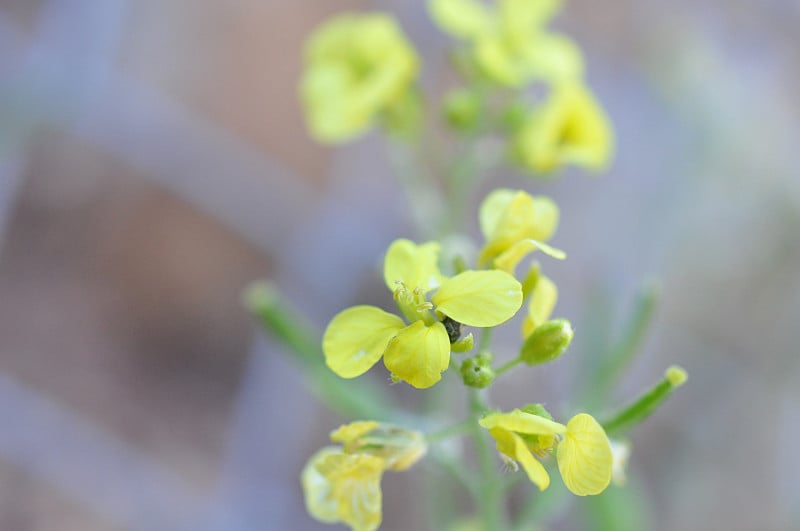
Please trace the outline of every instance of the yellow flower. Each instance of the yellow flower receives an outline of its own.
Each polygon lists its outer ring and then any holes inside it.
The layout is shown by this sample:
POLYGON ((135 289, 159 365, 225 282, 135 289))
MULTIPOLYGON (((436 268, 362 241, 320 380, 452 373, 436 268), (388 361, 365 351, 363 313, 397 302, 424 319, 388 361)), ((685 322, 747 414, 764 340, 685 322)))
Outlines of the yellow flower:
POLYGON ((602 427, 593 417, 584 413, 574 416, 565 426, 537 414, 516 409, 509 413, 490 413, 479 421, 480 425, 487 429, 496 442, 497 450, 506 457, 521 464, 531 481, 544 491, 549 485, 549 475, 542 464, 533 455, 543 457, 555 450, 559 469, 563 480, 569 490, 579 496, 599 494, 607 487, 611 480, 612 454, 610 443, 602 427))
POLYGON ((407 319, 408 325, 399 317, 372 306, 357 306, 342 311, 332 319, 323 337, 323 348, 327 365, 340 377, 351 378, 364 374, 383 356, 385 365, 395 379, 404 381, 418 388, 429 388, 441 379, 441 374, 449 365, 452 339, 442 321, 446 318, 468 326, 485 327, 496 326, 511 318, 521 306, 522 296, 520 283, 510 275, 501 271, 466 271, 450 278, 443 278, 437 266, 439 245, 433 241, 419 246, 408 240, 400 239, 392 243, 387 252, 384 267, 384 278, 402 315, 407 319), (427 294, 434 290, 434 294, 428 302, 427 294))
POLYGON ((613 152, 613 132, 608 118, 600 105, 590 91, 580 82, 575 81, 555 84, 546 102, 534 111, 525 124, 517 131, 513 140, 512 154, 522 166, 536 173, 547 173, 559 169, 567 164, 579 166, 591 171, 602 171, 609 165, 613 152))
POLYGON ((505 86, 518 87, 534 80, 553 81, 581 77, 583 70, 583 60, 579 49, 571 40, 564 36, 548 32, 544 28, 560 8, 561 0, 499 0, 497 8, 492 9, 477 0, 431 0, 429 7, 433 20, 445 31, 456 37, 470 41, 474 63, 488 79, 505 86))
POLYGON ((382 495, 380 483, 384 468, 384 462, 381 458, 365 454, 347 454, 337 447, 325 447, 312 456, 302 472, 301 479, 307 510, 315 519, 327 523, 343 523, 349 526, 355 531, 373 531, 379 527, 382 519, 382 495))
POLYGON ((332 143, 347 141, 368 129, 377 115, 403 102, 409 95, 410 89, 418 71, 418 57, 392 17, 384 14, 343 14, 325 23, 312 34, 305 48, 306 69, 301 84, 301 92, 311 133, 319 142, 332 143))
POLYGON ((308 512, 315 518, 326 523, 343 522, 356 531, 372 531, 379 526, 382 518, 380 481, 385 470, 403 471, 407 469, 425 454, 427 446, 422 433, 372 421, 357 421, 340 427, 331 434, 332 441, 342 443, 343 447, 325 447, 312 456, 301 474, 301 480, 308 512))
POLYGON ((420 432, 405 429, 389 424, 384 424, 373 421, 359 421, 342 426, 331 434, 331 440, 342 444, 345 452, 349 454, 361 453, 383 458, 385 469, 396 471, 406 470, 424 456, 427 450, 427 446, 424 435, 420 432))
POLYGON ((558 206, 550 199, 543 196, 532 196, 523 191, 517 191, 506 189, 498 189, 489 194, 481 205, 479 213, 480 226, 486 242, 478 258, 479 265, 493 267, 513 274, 518 262, 532 251, 541 250, 551 256, 561 259, 565 257, 564 253, 545 244, 555 232, 559 217, 558 206))

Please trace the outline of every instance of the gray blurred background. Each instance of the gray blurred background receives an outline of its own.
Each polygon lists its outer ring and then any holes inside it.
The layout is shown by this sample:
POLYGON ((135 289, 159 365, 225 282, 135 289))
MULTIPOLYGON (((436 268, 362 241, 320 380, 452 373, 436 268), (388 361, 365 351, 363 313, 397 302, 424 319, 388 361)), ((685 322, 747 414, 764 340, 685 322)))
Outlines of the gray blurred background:
MULTIPOLYGON (((299 370, 277 343, 259 333, 239 302, 242 288, 255 278, 273 278, 290 301, 322 327, 335 312, 354 303, 386 303, 378 265, 388 242, 411 231, 380 137, 374 134, 341 149, 324 149, 308 139, 297 98, 303 40, 316 24, 337 11, 374 8, 394 11, 426 62, 422 83, 433 96, 440 88, 446 38, 429 22, 421 1, 0 0, 0 527, 3 531, 76 530, 327 530, 306 516, 297 477, 305 460, 341 421, 312 398, 299 370)), ((621 403, 655 380, 673 362, 687 367, 691 381, 634 434, 630 476, 655 529, 800 530, 800 404, 798 350, 800 339, 800 3, 794 0, 571 1, 556 22, 584 47, 590 80, 616 126, 618 150, 611 172, 596 180, 573 171, 551 184, 498 173, 486 187, 506 184, 553 196, 562 207, 562 224, 553 242, 571 257, 546 269, 562 289, 557 314, 573 319, 577 332, 574 355, 549 368, 512 374, 494 396, 498 408, 538 399, 567 414, 574 375, 600 335, 617 338, 643 279, 659 278, 663 294, 641 354, 613 396, 621 403)), ((385 530, 419 529, 418 468, 384 477, 385 530)), ((552 529, 593 528, 558 516, 552 529)), ((406 401, 408 390, 387 386, 386 393, 406 401)), ((380 383, 387 376, 381 367, 370 376, 380 383)))

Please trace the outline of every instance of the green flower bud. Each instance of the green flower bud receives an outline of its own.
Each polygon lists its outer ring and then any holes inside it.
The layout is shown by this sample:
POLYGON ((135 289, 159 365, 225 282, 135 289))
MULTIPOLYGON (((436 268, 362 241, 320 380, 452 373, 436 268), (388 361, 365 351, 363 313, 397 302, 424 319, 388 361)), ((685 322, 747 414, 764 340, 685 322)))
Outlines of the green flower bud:
POLYGON ((564 353, 572 341, 574 333, 569 321, 565 319, 555 319, 546 322, 536 328, 526 340, 521 349, 520 358, 529 365, 536 365, 546 363, 554 360, 564 353))
POLYGON ((451 353, 461 353, 469 351, 473 349, 474 345, 474 338, 472 332, 466 336, 467 337, 462 338, 451 344, 451 353))
POLYGON ((481 102, 479 96, 474 92, 467 89, 460 89, 449 92, 445 97, 444 102, 444 113, 448 124, 458 131, 472 131, 477 125, 480 117, 481 107, 481 102))
POLYGON ((483 353, 475 357, 465 360, 461 367, 461 374, 465 385, 469 387, 482 388, 488 387, 495 380, 495 373, 491 366, 492 356, 486 353, 483 353))

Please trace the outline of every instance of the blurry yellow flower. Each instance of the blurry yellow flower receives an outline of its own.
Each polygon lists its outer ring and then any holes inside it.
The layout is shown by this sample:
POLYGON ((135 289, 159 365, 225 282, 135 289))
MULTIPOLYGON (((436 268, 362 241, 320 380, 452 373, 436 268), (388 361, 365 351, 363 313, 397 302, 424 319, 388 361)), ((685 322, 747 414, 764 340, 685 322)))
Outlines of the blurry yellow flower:
POLYGON ((348 378, 359 376, 368 370, 383 356, 385 365, 395 378, 418 388, 429 388, 441 379, 441 373, 449 367, 451 339, 442 321, 446 316, 458 323, 479 327, 496 326, 511 318, 521 306, 522 296, 520 283, 510 275, 501 271, 465 271, 451 278, 443 278, 437 266, 439 247, 435 242, 417 245, 408 240, 400 239, 392 243, 387 252, 384 267, 384 278, 402 314, 410 324, 406 325, 401 318, 372 306, 357 306, 342 311, 332 319, 323 337, 323 349, 328 366, 341 377, 348 378), (429 303, 426 293, 436 290, 429 303))
POLYGON ((384 469, 398 471, 406 470, 424 456, 427 450, 427 445, 424 435, 420 432, 405 429, 389 424, 384 424, 373 421, 359 421, 342 426, 331 434, 331 440, 342 444, 345 452, 349 454, 362 453, 382 458, 384 462, 384 469))
POLYGON ((551 256, 564 259, 564 253, 545 244, 555 232, 559 217, 558 206, 550 199, 543 196, 532 196, 523 191, 517 191, 506 189, 498 189, 489 194, 481 205, 479 213, 480 226, 486 242, 478 258, 479 265, 493 267, 513 274, 514 270, 521 259, 532 251, 541 250, 551 256))
POLYGON ((305 48, 306 69, 301 84, 301 91, 310 132, 319 142, 332 143, 347 141, 368 129, 378 114, 402 103, 407 97, 418 70, 418 57, 392 17, 384 14, 343 14, 325 23, 312 34, 305 48))
POLYGON ((479 421, 480 425, 487 429, 496 442, 497 449, 501 454, 522 465, 530 480, 542 490, 549 486, 549 475, 542 464, 533 455, 543 457, 555 450, 562 479, 569 490, 579 496, 599 494, 607 487, 611 479, 612 461, 611 446, 602 427, 588 414, 577 414, 565 426, 539 415, 516 409, 509 413, 490 413, 479 421))
POLYGON ((302 472, 301 479, 307 510, 315 519, 328 523, 344 523, 355 531, 373 531, 379 527, 382 519, 382 496, 380 483, 384 468, 384 462, 381 458, 365 454, 347 454, 337 447, 325 447, 312 456, 302 472))
POLYGON ((430 13, 435 22, 445 31, 456 37, 469 41, 472 47, 472 56, 480 71, 489 79, 501 85, 517 87, 537 79, 551 81, 580 77, 583 72, 583 60, 579 48, 567 37, 546 31, 545 27, 560 8, 561 0, 498 0, 498 5, 494 10, 477 0, 431 0, 429 4, 430 13))
POLYGON ((516 133, 513 143, 512 153, 522 166, 536 173, 548 173, 567 165, 579 166, 592 171, 602 171, 608 166, 613 154, 613 132, 608 118, 600 105, 590 91, 581 82, 567 82, 554 85, 546 102, 534 111, 529 119, 516 133))

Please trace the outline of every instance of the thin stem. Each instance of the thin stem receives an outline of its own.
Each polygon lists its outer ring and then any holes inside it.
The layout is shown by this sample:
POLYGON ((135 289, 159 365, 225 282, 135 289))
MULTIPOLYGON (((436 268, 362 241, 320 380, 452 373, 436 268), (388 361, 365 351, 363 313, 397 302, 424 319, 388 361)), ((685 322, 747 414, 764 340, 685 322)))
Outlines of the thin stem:
POLYGON ((386 420, 398 417, 400 413, 375 386, 366 381, 352 381, 344 380, 337 376, 325 366, 319 333, 280 296, 277 290, 272 284, 264 282, 251 285, 244 294, 244 304, 259 321, 262 327, 289 349, 293 358, 306 368, 306 381, 311 390, 328 408, 345 416, 381 420, 386 420))
POLYGON ((473 429, 475 422, 472 418, 459 423, 428 433, 425 437, 428 444, 433 444, 445 439, 455 436, 465 434, 473 429))
POLYGON ((518 357, 504 364, 495 370, 495 376, 498 376, 506 372, 517 365, 522 362, 522 358, 518 357))
POLYGON ((479 390, 470 388, 470 404, 471 416, 474 422, 472 432, 472 436, 479 463, 480 472, 482 480, 476 501, 479 507, 484 530, 500 531, 505 529, 505 519, 502 494, 502 485, 498 476, 496 464, 492 450, 488 443, 485 431, 479 426, 478 421, 487 408, 479 390))
POLYGON ((673 367, 667 370, 662 380, 658 382, 633 402, 621 410, 602 424, 607 434, 618 434, 640 423, 648 417, 671 395, 674 390, 685 382, 686 376, 684 369, 673 367))
POLYGON ((478 352, 481 353, 489 351, 492 339, 493 332, 493 328, 483 328, 481 334, 478 352))

